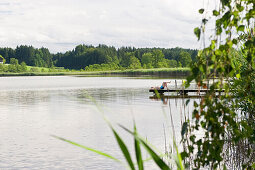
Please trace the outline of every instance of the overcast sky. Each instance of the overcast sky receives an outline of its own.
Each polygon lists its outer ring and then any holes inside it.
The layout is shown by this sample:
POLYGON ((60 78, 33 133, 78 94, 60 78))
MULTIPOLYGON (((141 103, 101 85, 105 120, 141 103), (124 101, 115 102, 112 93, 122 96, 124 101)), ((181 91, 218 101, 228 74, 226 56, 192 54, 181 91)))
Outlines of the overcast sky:
POLYGON ((161 47, 170 48, 174 47, 195 48, 199 48, 199 44, 196 40, 192 30, 200 24, 201 17, 198 13, 198 9, 203 8, 203 0, 0 0, 0 47, 15 47, 23 44, 49 48, 51 52, 61 52, 73 49, 76 45, 81 44, 95 45, 104 44, 119 47, 124 46, 147 47, 161 47))

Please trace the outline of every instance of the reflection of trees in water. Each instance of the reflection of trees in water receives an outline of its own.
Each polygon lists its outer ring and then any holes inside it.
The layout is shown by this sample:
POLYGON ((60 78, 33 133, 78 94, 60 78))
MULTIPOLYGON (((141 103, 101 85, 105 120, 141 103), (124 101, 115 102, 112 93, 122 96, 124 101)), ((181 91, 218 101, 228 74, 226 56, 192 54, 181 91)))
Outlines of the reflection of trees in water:
MULTIPOLYGON (((184 104, 187 100, 194 99, 201 99, 202 96, 196 95, 181 95, 173 93, 174 94, 170 95, 159 94, 159 96, 155 95, 148 97, 152 100, 158 101, 162 101, 163 104, 166 105, 170 103, 168 101, 171 99, 175 101, 175 105, 177 105, 177 101, 179 101, 181 103, 180 101, 182 101, 182 104, 184 101, 184 104)), ((184 107, 186 106, 182 106, 180 107, 184 107)))
POLYGON ((103 101, 104 103, 111 102, 131 102, 142 99, 147 99, 147 95, 145 89, 141 89, 125 88, 104 88, 100 89, 89 89, 79 90, 79 92, 77 92, 77 98, 79 98, 83 100, 85 102, 91 102, 90 96, 98 102, 102 102, 103 101))
POLYGON ((34 105, 37 103, 45 102, 49 100, 49 93, 48 93, 45 91, 1 91, 0 95, 0 99, 1 101, 0 105, 13 105, 11 104, 20 105, 34 105))
POLYGON ((119 88, 106 88, 104 89, 83 89, 61 90, 53 90, 31 91, 27 90, 19 91, 0 91, 0 98, 1 102, 0 105, 10 105, 15 104, 13 105, 30 106, 35 105, 44 102, 49 102, 51 98, 58 98, 63 101, 65 100, 70 101, 81 101, 90 103, 92 102, 88 95, 94 99, 99 102, 131 102, 143 99, 147 99, 147 95, 145 89, 119 88))

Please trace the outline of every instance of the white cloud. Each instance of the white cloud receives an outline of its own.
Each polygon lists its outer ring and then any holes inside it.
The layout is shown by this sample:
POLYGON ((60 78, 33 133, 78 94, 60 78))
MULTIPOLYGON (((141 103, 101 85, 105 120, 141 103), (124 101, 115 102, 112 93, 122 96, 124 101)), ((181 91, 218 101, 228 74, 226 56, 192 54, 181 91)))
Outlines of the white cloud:
POLYGON ((204 5, 202 0, 115 0, 45 0, 41 1, 29 0, 4 0, 0 4, 0 46, 4 47, 7 46, 13 47, 23 44, 32 45, 36 47, 44 46, 48 48, 53 52, 69 50, 82 43, 97 45, 101 43, 108 45, 113 45, 118 47, 125 46, 148 47, 164 47, 169 48, 178 46, 186 48, 200 48, 193 33, 194 27, 198 26, 201 18, 198 13, 198 9, 204 5))

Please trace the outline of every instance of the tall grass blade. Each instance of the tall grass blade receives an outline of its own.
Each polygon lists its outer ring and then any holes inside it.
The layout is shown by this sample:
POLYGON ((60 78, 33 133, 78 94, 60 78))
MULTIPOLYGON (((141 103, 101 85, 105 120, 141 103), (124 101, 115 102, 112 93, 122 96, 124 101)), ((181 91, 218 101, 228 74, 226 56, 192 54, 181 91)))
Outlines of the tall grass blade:
POLYGON ((130 155, 130 154, 125 144, 118 134, 113 128, 112 126, 111 128, 112 130, 116 139, 121 150, 128 163, 130 167, 130 169, 135 170, 135 167, 130 155))
POLYGON ((61 137, 56 136, 54 135, 50 135, 55 138, 71 144, 87 150, 90 151, 91 151, 98 154, 111 159, 113 160, 121 163, 121 161, 114 157, 106 153, 90 148, 80 144, 74 142, 61 137))
POLYGON ((178 170, 184 170, 183 162, 182 159, 181 155, 178 150, 178 148, 175 141, 175 137, 173 141, 174 145, 177 155, 177 159, 175 160, 177 167, 178 170))
POLYGON ((154 161, 158 166, 161 169, 166 170, 170 170, 170 168, 160 157, 160 156, 155 153, 151 148, 142 138, 138 136, 138 134, 133 132, 129 130, 123 126, 121 126, 122 128, 133 135, 136 139, 140 141, 143 146, 147 151, 150 155, 154 161))
POLYGON ((142 140, 141 143, 147 151, 151 156, 152 157, 154 161, 159 167, 160 168, 164 170, 170 170, 170 168, 157 154, 147 145, 145 141, 142 140))
POLYGON ((157 89, 154 89, 155 94, 159 100, 161 98, 159 93, 157 89))
MULTIPOLYGON (((141 151, 139 139, 138 141, 134 136, 135 149, 136 157, 139 170, 143 170, 144 169, 142 157, 142 152, 141 151)), ((134 133, 137 134, 136 126, 134 124, 134 133)))

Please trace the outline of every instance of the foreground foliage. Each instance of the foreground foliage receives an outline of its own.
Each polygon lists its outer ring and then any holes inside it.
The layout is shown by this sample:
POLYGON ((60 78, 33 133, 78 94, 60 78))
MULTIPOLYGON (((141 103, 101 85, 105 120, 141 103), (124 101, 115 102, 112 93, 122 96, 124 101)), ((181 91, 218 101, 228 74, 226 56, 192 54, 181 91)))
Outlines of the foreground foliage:
MULTIPOLYGON (((206 11, 206 9, 200 9, 199 11, 203 16, 202 25, 194 30, 199 40, 204 35, 208 20, 211 16, 215 18, 215 34, 209 46, 200 51, 196 62, 192 65, 191 70, 192 74, 188 79, 187 87, 192 80, 195 80, 198 86, 206 86, 207 80, 212 80, 210 87, 210 92, 199 102, 194 102, 194 109, 192 114, 192 118, 187 120, 183 125, 182 131, 183 141, 186 144, 182 156, 191 169, 199 169, 203 167, 213 169, 226 167, 233 169, 254 168, 255 156, 254 149, 255 151, 255 34, 254 29, 255 5, 253 0, 220 0, 219 8, 212 11, 206 11), (225 89, 225 93, 221 93, 216 97, 215 89, 225 89), (222 41, 223 36, 226 38, 222 41), (208 16, 208 13, 213 14, 208 16)), ((204 39, 202 41, 205 45, 204 39)))

